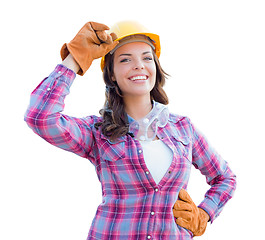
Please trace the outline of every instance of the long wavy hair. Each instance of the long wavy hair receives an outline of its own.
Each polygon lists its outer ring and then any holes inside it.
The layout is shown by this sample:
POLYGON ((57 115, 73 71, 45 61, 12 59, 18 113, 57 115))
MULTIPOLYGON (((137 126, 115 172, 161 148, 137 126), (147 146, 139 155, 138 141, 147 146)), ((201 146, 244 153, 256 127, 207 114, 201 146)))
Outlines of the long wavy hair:
MULTIPOLYGON (((114 59, 114 54, 107 54, 105 57, 105 66, 103 70, 103 78, 106 85, 105 96, 105 101, 103 109, 99 111, 103 119, 104 120, 95 125, 98 129, 101 125, 101 130, 103 134, 107 137, 109 137, 111 141, 115 141, 116 139, 129 133, 129 126, 127 114, 125 111, 125 108, 122 93, 116 81, 112 81, 114 74, 114 65, 113 67, 114 59)), ((151 90, 150 94, 151 100, 167 105, 169 101, 167 96, 163 88, 166 79, 168 75, 162 68, 156 55, 153 50, 153 54, 156 67, 156 80, 154 88, 151 90)))

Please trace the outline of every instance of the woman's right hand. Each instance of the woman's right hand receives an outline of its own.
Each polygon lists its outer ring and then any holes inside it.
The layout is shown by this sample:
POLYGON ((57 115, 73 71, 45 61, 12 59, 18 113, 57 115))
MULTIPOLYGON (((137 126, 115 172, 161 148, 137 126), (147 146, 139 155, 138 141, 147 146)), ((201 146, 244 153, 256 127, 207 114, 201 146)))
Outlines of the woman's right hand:
POLYGON ((83 76, 92 63, 93 60, 101 57, 106 55, 110 51, 118 44, 118 41, 114 41, 117 37, 115 33, 107 34, 105 30, 109 30, 109 27, 103 24, 94 22, 87 22, 76 35, 73 40, 66 44, 64 44, 61 50, 61 56, 63 61, 71 52, 71 54, 80 67, 78 74, 83 76))

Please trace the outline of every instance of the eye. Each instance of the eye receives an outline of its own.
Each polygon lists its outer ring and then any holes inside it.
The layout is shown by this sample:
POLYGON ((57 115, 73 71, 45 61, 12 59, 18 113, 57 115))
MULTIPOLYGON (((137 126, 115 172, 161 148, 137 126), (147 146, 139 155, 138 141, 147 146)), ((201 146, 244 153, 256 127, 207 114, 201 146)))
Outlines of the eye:
POLYGON ((125 58, 119 61, 122 63, 129 62, 131 60, 129 58, 125 58))
POLYGON ((151 61, 154 59, 150 56, 147 57, 145 57, 144 60, 151 61))

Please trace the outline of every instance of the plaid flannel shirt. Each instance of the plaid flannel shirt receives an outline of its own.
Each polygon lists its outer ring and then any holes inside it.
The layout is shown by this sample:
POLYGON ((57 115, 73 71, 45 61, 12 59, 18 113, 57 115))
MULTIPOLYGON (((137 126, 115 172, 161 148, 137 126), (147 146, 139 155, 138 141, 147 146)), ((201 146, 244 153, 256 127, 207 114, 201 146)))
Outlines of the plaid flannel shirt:
POLYGON ((205 138, 192 124, 188 118, 173 114, 170 114, 169 120, 166 126, 158 129, 157 136, 173 151, 173 160, 171 165, 160 182, 156 184, 145 163, 141 144, 129 134, 120 138, 113 143, 101 133, 100 129, 96 129, 94 125, 103 119, 94 115, 83 118, 75 118, 62 114, 64 106, 64 98, 68 93, 75 76, 74 72, 62 65, 58 65, 52 73, 40 83, 38 87, 32 92, 29 106, 25 115, 25 120, 30 128, 41 137, 53 145, 88 159, 94 166, 102 186, 103 201, 99 205, 87 238, 103 240, 111 239, 116 240, 126 239, 137 240, 145 239, 176 240, 185 240, 192 239, 192 233, 176 224, 172 211, 172 207, 177 199, 180 189, 187 188, 192 164, 206 177, 207 182, 211 187, 206 193, 204 199, 199 206, 208 213, 212 222, 218 216, 226 203, 232 197, 236 184, 236 178, 228 166, 227 162, 222 159, 209 144, 205 138))

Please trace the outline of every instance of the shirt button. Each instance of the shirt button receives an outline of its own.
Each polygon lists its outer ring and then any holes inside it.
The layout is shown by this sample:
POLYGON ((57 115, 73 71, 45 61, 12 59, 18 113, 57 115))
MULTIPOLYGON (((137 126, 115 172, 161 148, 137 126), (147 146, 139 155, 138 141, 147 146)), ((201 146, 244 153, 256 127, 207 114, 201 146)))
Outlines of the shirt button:
POLYGON ((158 192, 158 188, 155 188, 155 192, 158 192))
POLYGON ((62 71, 58 71, 59 75, 61 72, 62 71))
POLYGON ((50 91, 52 89, 48 87, 47 90, 48 91, 50 91))
POLYGON ((151 236, 149 235, 148 234, 147 239, 151 239, 151 236))
POLYGON ((152 211, 151 214, 152 216, 156 213, 152 211))
POLYGON ((146 171, 147 176, 149 173, 149 171, 146 171))
POLYGON ((142 150, 137 151, 141 154, 142 152, 142 150))

